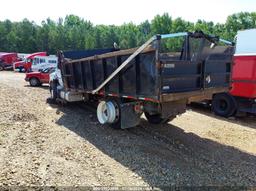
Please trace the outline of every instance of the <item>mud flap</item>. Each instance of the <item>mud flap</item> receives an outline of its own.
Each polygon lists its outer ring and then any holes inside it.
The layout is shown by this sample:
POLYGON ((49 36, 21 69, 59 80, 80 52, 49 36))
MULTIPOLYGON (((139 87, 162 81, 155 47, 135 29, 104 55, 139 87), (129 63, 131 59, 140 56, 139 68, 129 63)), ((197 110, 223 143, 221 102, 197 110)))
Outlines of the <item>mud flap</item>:
POLYGON ((167 102, 163 104, 162 104, 161 108, 162 107, 161 113, 163 118, 167 118, 181 114, 185 112, 186 112, 186 100, 179 100, 177 101, 167 102))
POLYGON ((136 112, 134 109, 135 104, 136 106, 136 102, 129 102, 131 103, 126 103, 120 104, 121 114, 121 128, 124 129, 133 127, 137 126, 140 122, 140 117, 142 114, 142 112, 136 112))

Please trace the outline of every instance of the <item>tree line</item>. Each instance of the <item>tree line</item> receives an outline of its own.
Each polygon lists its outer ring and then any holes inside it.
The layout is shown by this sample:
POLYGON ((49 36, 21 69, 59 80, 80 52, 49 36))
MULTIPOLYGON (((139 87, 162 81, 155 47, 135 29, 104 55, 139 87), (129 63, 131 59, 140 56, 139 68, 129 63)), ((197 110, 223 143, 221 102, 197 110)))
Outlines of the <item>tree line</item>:
POLYGON ((233 40, 238 30, 252 28, 256 28, 256 12, 242 12, 228 16, 224 24, 209 22, 203 20, 199 20, 194 23, 186 21, 180 18, 173 19, 169 14, 158 15, 151 21, 147 20, 137 25, 133 23, 126 23, 120 26, 110 25, 94 25, 89 21, 85 20, 74 15, 69 15, 64 18, 66 19, 59 18, 57 22, 54 21, 49 18, 44 21, 39 25, 32 21, 25 19, 20 22, 11 22, 10 20, 0 21, 0 51, 11 52, 19 52, 30 53, 40 51, 46 51, 51 54, 55 54, 57 50, 79 50, 101 48, 108 48, 113 47, 113 43, 116 42, 120 48, 129 48, 139 46, 154 34, 160 34, 200 30, 204 31, 205 33, 217 35, 228 40, 233 40))

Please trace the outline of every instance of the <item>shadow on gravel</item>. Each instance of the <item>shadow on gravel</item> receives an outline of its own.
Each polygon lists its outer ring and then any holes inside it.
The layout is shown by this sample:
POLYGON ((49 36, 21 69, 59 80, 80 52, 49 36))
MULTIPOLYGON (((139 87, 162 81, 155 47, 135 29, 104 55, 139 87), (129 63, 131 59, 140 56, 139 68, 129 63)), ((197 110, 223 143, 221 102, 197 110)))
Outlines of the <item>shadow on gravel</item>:
POLYGON ((232 123, 249 127, 255 129, 256 129, 256 115, 250 115, 242 117, 236 117, 226 118, 218 116, 217 116, 212 112, 210 107, 206 105, 194 103, 189 105, 190 109, 201 114, 215 118, 221 120, 232 123))
POLYGON ((44 85, 43 83, 43 85, 35 87, 33 87, 29 85, 24 85, 24 87, 31 88, 32 89, 36 88, 40 88, 49 90, 49 85, 44 85))
POLYGON ((256 186, 256 156, 241 151, 233 147, 220 144, 211 140, 202 138, 195 134, 191 133, 187 133, 177 126, 170 124, 155 126, 149 124, 146 120, 142 119, 140 127, 124 130, 115 130, 108 127, 100 125, 97 121, 95 113, 90 110, 81 108, 80 106, 73 104, 66 107, 60 107, 59 110, 65 113, 56 123, 65 127, 74 132, 85 140, 88 141, 105 154, 137 174, 146 182, 152 186, 168 186, 172 185, 179 186, 238 186, 256 186))

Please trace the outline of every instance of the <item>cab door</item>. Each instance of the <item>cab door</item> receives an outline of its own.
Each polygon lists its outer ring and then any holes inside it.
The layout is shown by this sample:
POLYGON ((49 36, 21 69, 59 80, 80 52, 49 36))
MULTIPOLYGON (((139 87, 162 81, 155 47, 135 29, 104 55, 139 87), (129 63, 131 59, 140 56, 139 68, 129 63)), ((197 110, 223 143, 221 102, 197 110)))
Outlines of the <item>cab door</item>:
POLYGON ((46 64, 46 59, 44 58, 40 58, 40 65, 39 69, 41 70, 46 68, 47 62, 46 64))
POLYGON ((43 83, 49 83, 49 70, 51 69, 46 69, 41 72, 41 77, 40 81, 43 83))
POLYGON ((38 71, 39 67, 39 58, 34 58, 32 62, 32 68, 31 66, 32 71, 38 71))

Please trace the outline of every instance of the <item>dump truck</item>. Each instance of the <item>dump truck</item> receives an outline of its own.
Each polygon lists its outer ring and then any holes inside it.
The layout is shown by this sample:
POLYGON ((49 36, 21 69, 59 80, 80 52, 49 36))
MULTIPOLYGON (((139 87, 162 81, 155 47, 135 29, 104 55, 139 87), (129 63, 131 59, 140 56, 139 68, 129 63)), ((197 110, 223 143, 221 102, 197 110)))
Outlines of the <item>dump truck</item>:
POLYGON ((200 31, 192 32, 186 32, 170 34, 155 35, 138 48, 114 51, 73 60, 65 58, 65 53, 59 51, 58 58, 58 69, 50 75, 50 88, 51 100, 59 102, 88 102, 92 101, 97 102, 97 115, 98 121, 102 124, 107 124, 113 128, 122 129, 137 126, 143 113, 149 122, 155 124, 165 123, 173 119, 178 115, 186 112, 186 105, 189 101, 202 100, 207 98, 211 98, 213 94, 229 91, 232 57, 234 48, 232 43, 215 36, 205 34, 200 31))
POLYGON ((242 116, 249 113, 252 114, 256 114, 256 42, 255 44, 256 36, 256 29, 250 29, 248 30, 238 31, 235 40, 236 44, 235 53, 233 59, 233 66, 231 78, 231 88, 229 92, 225 92, 214 95, 212 101, 212 107, 215 114, 221 116, 226 117, 230 117, 236 115, 242 116))

